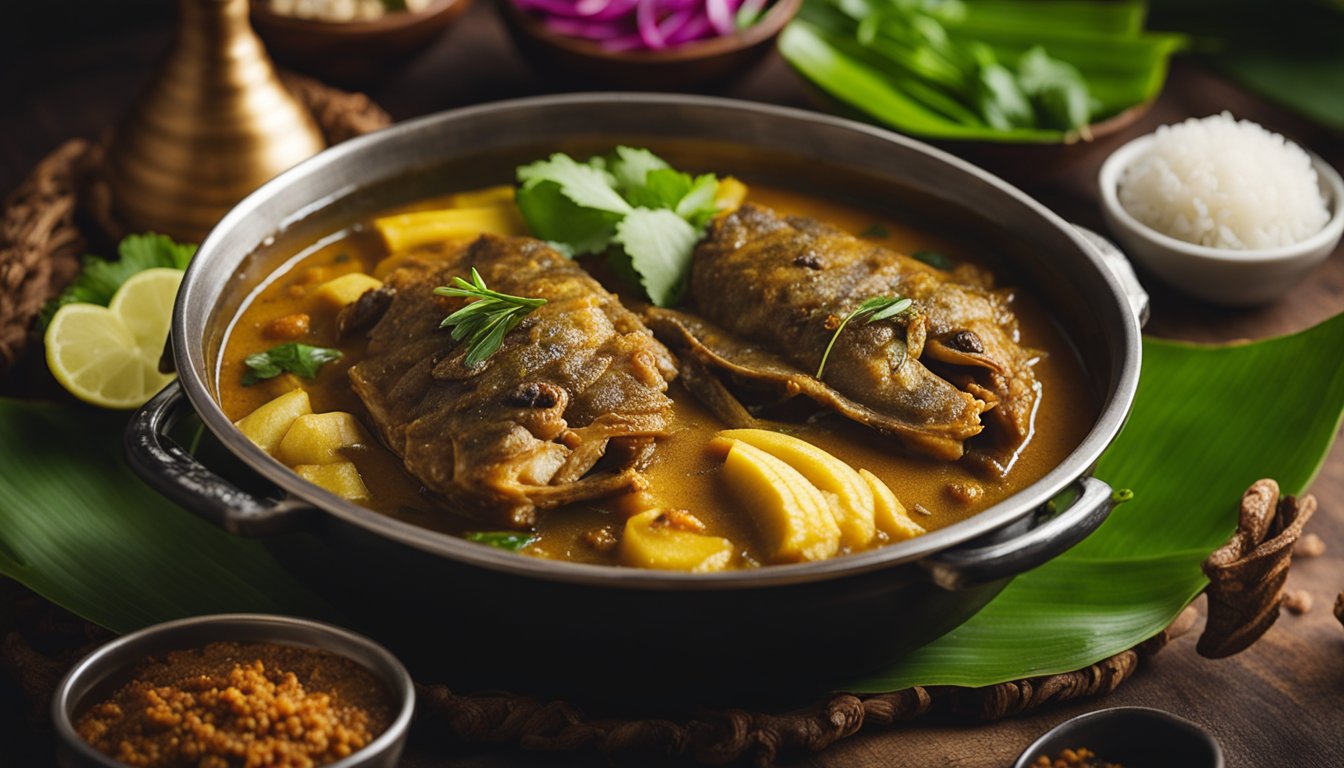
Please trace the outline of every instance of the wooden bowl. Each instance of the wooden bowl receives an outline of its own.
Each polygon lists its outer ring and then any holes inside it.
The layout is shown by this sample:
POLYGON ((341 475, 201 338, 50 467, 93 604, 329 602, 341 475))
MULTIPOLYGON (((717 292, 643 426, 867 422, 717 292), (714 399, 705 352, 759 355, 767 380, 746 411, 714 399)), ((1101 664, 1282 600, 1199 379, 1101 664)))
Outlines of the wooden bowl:
POLYGON ((803 0, 776 0, 757 23, 732 35, 706 39, 661 50, 611 51, 592 41, 561 34, 550 29, 538 18, 519 8, 513 0, 498 0, 508 28, 519 50, 538 72, 549 78, 567 80, 583 84, 654 90, 673 90, 732 78, 745 72, 771 49, 774 39, 799 10, 803 0))
POLYGON ((287 16, 272 12, 265 0, 252 2, 251 18, 254 27, 275 59, 283 64, 334 82, 367 83, 406 61, 429 45, 470 6, 472 0, 436 0, 420 12, 391 12, 378 19, 349 22, 331 22, 287 16))

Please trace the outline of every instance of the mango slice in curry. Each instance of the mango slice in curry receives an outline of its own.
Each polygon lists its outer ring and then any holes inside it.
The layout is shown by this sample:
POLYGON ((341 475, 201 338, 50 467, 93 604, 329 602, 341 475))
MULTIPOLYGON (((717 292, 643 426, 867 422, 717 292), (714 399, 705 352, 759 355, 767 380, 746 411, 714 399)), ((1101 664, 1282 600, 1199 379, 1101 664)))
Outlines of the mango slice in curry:
POLYGON ((866 481, 849 465, 827 452, 799 438, 772 430, 758 429, 732 429, 719 432, 718 437, 739 440, 762 450, 786 463, 826 495, 842 535, 841 544, 854 552, 867 548, 876 536, 874 492, 866 481))
POLYGON ((752 517, 761 534, 769 559, 775 562, 813 561, 831 557, 839 551, 841 532, 825 496, 801 474, 783 461, 743 441, 717 437, 710 445, 728 449, 723 469, 724 476, 735 495, 752 517))
POLYGON ((911 519, 906 509, 887 484, 866 469, 861 469, 857 472, 868 484, 873 492, 876 503, 875 508, 875 521, 878 529, 885 533, 892 542, 900 541, 924 534, 927 530, 911 519))
POLYGON ((283 463, 290 466, 338 463, 344 460, 339 450, 366 442, 363 430, 353 415, 346 412, 335 411, 323 413, 303 415, 297 418, 284 436, 274 454, 283 463))
POLYGON ((353 501, 360 501, 369 499, 371 495, 355 465, 349 461, 336 463, 315 465, 309 464, 295 466, 293 471, 305 480, 326 490, 339 497, 353 501))

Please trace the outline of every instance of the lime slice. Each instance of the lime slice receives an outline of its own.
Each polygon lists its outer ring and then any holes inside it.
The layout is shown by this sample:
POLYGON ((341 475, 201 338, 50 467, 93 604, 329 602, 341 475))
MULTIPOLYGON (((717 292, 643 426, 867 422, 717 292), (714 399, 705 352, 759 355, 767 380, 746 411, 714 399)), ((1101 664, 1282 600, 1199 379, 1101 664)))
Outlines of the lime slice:
POLYGON ((150 269, 134 275, 117 291, 108 307, 82 303, 66 304, 54 315, 44 337, 48 367, 61 385, 79 399, 97 406, 114 409, 126 409, 139 407, 175 377, 159 373, 158 364, 170 327, 173 304, 183 273, 173 269, 150 269))

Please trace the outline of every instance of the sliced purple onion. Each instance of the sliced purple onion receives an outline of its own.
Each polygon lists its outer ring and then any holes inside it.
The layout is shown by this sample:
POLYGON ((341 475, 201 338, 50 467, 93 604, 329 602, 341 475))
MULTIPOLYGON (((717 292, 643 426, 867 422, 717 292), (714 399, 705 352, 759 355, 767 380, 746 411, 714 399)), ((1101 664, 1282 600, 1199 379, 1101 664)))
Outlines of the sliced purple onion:
POLYGON ((602 48, 613 51, 658 50, 719 36, 737 33, 736 20, 739 16, 755 20, 772 0, 511 0, 521 9, 539 18, 546 27, 558 34, 597 42, 602 48))

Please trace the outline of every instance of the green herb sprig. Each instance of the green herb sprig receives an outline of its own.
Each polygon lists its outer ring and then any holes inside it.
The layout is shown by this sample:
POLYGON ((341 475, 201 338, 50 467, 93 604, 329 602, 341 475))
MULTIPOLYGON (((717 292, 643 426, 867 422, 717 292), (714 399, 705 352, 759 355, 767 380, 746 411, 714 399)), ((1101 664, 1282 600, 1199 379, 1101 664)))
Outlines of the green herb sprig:
POLYGON ((246 357, 243 362, 248 368, 243 377, 243 385, 248 386, 277 376, 284 372, 289 372, 306 379, 313 379, 322 365, 339 359, 343 356, 339 350, 308 345, 295 342, 287 342, 262 352, 255 353, 246 357))
POLYGON ((479 364, 499 350, 505 336, 521 322, 522 318, 537 308, 547 303, 545 299, 520 297, 490 290, 474 266, 471 270, 471 283, 459 277, 453 277, 454 285, 437 287, 433 293, 441 296, 465 298, 472 301, 451 314, 442 321, 440 328, 452 327, 452 339, 459 341, 467 339, 468 351, 465 361, 468 366, 479 364))
POLYGON ((850 321, 860 316, 867 315, 866 324, 871 324, 875 322, 892 318, 909 309, 914 304, 911 299, 897 295, 888 297, 884 296, 873 297, 866 300, 844 318, 834 332, 824 352, 822 359, 815 375, 817 379, 821 378, 830 353, 840 334, 850 321))
POLYGON ((518 552, 537 540, 536 534, 504 531, 474 531, 464 534, 467 540, 510 551, 518 552))

